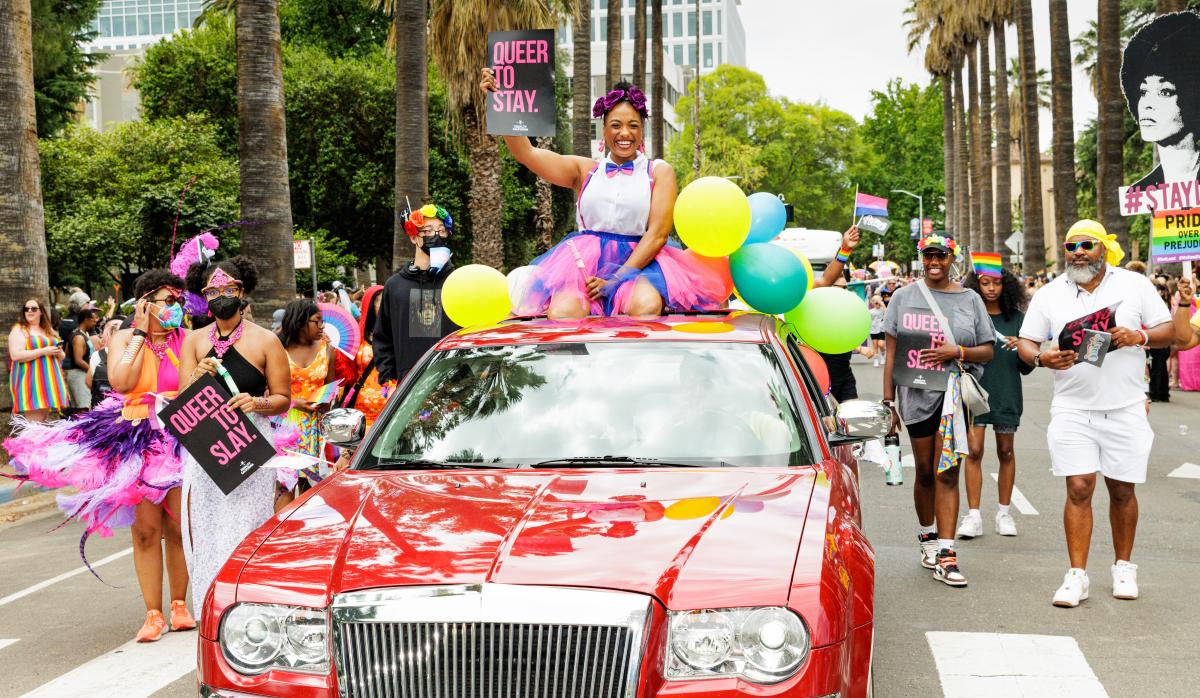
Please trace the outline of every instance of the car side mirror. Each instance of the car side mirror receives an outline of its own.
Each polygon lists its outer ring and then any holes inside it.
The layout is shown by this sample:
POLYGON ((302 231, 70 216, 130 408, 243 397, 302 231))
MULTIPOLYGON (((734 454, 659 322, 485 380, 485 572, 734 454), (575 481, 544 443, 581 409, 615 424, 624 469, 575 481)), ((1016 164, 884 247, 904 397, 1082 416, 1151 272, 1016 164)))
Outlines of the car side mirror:
POLYGON ((366 430, 365 417, 363 413, 358 410, 350 408, 338 408, 330 410, 321 417, 320 424, 320 431, 323 437, 328 443, 341 447, 355 447, 363 440, 366 430))
POLYGON ((839 403, 836 413, 837 430, 835 438, 830 440, 842 444, 853 443, 881 438, 887 435, 891 425, 891 410, 881 403, 854 399, 839 403))

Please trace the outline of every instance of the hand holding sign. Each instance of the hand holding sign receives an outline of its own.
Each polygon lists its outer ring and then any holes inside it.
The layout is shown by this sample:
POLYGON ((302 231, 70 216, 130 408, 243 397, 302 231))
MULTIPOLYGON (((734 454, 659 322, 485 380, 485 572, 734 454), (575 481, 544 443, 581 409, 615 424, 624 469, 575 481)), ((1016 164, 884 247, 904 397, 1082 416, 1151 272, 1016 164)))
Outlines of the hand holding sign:
POLYGON ((488 133, 496 135, 519 136, 555 136, 556 110, 554 76, 554 30, 549 30, 489 32, 488 37, 488 68, 484 70, 480 88, 487 92, 486 112, 488 133))
POLYGON ((1076 352, 1072 350, 1064 350, 1050 348, 1041 353, 1040 360, 1040 364, 1044 367, 1054 370, 1067 370, 1073 366, 1077 357, 1076 352))

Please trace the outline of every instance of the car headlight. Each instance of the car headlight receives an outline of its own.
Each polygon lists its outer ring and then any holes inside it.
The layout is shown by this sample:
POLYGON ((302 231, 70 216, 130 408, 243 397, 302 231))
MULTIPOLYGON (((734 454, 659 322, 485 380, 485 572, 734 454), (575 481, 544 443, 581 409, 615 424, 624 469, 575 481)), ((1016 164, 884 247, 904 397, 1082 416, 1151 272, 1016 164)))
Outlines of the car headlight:
POLYGON ((244 675, 256 675, 274 669, 324 674, 330 671, 329 659, 328 616, 326 609, 319 609, 274 605, 243 603, 234 606, 225 613, 220 626, 220 644, 224 657, 235 670, 244 675))
POLYGON ((738 676, 755 683, 767 684, 780 682, 794 675, 802 665, 810 649, 810 636, 804 621, 791 610, 781 607, 717 609, 669 612, 666 666, 666 679, 671 680, 711 678, 738 676))

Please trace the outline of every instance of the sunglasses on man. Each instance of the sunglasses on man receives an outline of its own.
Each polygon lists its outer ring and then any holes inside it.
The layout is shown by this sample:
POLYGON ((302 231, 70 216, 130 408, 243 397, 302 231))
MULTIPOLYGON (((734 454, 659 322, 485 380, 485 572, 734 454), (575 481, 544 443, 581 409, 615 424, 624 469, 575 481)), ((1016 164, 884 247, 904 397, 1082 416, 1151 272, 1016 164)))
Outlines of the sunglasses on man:
POLYGON ((1081 248, 1085 251, 1089 252, 1096 248, 1099 244, 1098 242, 1091 240, 1084 240, 1082 241, 1077 241, 1065 242, 1063 245, 1065 251, 1069 253, 1074 253, 1076 250, 1081 248))

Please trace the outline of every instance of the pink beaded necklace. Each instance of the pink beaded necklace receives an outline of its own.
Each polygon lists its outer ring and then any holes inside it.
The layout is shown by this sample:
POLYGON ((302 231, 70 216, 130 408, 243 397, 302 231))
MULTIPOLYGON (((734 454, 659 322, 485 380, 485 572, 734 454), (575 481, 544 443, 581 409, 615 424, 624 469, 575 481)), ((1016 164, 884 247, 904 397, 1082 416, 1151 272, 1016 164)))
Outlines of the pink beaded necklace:
POLYGON ((218 328, 215 322, 212 326, 209 333, 209 338, 215 354, 219 358, 223 358, 224 354, 242 337, 243 321, 239 321, 238 325, 234 329, 227 338, 221 338, 218 333, 218 328))
POLYGON ((165 358, 169 349, 170 333, 168 333, 167 338, 160 344, 156 344, 149 340, 148 336, 145 344, 154 355, 158 358, 160 362, 165 358))

